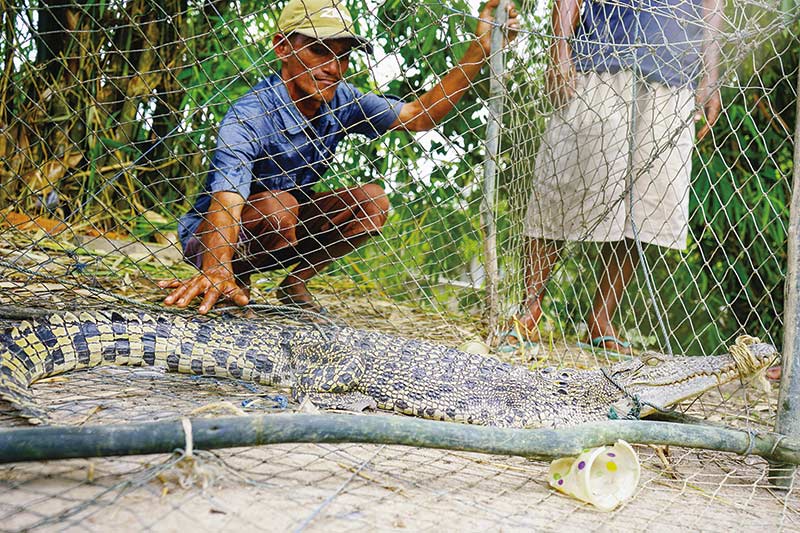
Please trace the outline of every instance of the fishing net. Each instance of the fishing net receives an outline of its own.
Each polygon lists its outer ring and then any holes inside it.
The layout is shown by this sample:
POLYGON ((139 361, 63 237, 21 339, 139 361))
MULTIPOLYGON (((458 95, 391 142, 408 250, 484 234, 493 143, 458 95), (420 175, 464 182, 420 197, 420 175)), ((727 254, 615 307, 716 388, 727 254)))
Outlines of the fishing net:
MULTIPOLYGON (((158 281, 195 277, 204 249, 198 240, 187 260, 183 250, 198 230, 184 219, 217 175, 215 154, 255 152, 255 171, 289 181, 309 174, 309 162, 274 170, 274 160, 251 146, 270 144, 257 131, 244 141, 225 136, 221 123, 243 131, 260 120, 280 124, 282 151, 319 151, 318 182, 273 197, 276 212, 297 223, 297 231, 266 243, 245 232, 239 247, 255 318, 267 324, 288 312, 279 286, 305 254, 351 241, 358 224, 379 220, 371 235, 307 282, 316 304, 340 323, 458 346, 469 340, 486 340, 507 361, 532 366, 596 367, 620 356, 595 345, 597 309, 610 309, 615 336, 642 350, 693 356, 723 353, 739 334, 755 335, 781 350, 796 121, 799 49, 796 5, 745 1, 719 6, 719 16, 698 34, 694 22, 700 8, 694 2, 600 1, 581 4, 582 27, 595 29, 562 40, 554 29, 551 2, 518 1, 520 33, 506 48, 494 51, 452 112, 428 132, 369 130, 386 118, 372 114, 375 98, 354 101, 364 118, 334 148, 332 131, 345 120, 339 109, 324 106, 311 130, 285 123, 298 113, 285 103, 242 119, 225 113, 281 70, 272 43, 282 2, 74 2, 13 0, 3 3, 0 48, 0 301, 7 324, 51 311, 120 308, 168 312, 158 281), (716 49, 720 116, 700 141, 695 136, 704 126, 691 81, 709 47, 716 49), (550 77, 553 42, 569 42, 578 68, 568 99, 554 98, 550 77), (598 298, 609 272, 624 271, 635 256, 626 288, 614 303, 598 298), (542 306, 537 326, 523 328, 532 301, 542 306), (654 62, 672 40, 673 61, 654 62), (609 21, 624 8, 631 19, 621 26, 609 21), (327 191, 340 193, 320 209, 327 191)), ((716 452, 638 447, 645 470, 636 498, 619 511, 603 516, 546 488, 546 463, 524 459, 379 445, 288 444, 195 453, 208 475, 182 486, 176 456, 86 459, 5 466, 0 477, 6 529, 146 529, 266 527, 301 529, 559 528, 565 525, 605 529, 728 529, 738 526, 797 528, 798 501, 794 492, 771 492, 765 460, 716 452)), ((297 410, 287 390, 255 390, 247 383, 166 374, 159 369, 102 369, 56 377, 34 387, 35 396, 52 408, 56 422, 76 426, 206 415, 205 406, 229 405, 250 415, 297 410)), ((357 31, 374 43, 374 54, 352 53, 346 81, 364 95, 386 95, 410 103, 425 93, 467 52, 480 7, 464 1, 442 2, 348 2, 357 31)), ((729 385, 681 408, 699 419, 755 432, 774 428, 778 382, 729 385)))

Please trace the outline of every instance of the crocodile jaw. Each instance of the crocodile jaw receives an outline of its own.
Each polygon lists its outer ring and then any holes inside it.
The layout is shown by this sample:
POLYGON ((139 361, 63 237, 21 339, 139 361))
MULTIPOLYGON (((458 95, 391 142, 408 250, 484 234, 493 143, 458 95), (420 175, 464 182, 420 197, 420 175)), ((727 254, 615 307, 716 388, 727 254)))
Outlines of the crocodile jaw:
POLYGON ((655 412, 658 408, 666 408, 696 397, 707 391, 729 382, 748 380, 775 362, 779 356, 775 348, 767 344, 758 344, 748 347, 752 357, 749 369, 740 369, 734 359, 729 355, 701 357, 672 357, 661 355, 648 355, 615 365, 605 372, 626 394, 622 404, 632 403, 627 398, 637 397, 641 406, 640 416, 644 417, 655 412))

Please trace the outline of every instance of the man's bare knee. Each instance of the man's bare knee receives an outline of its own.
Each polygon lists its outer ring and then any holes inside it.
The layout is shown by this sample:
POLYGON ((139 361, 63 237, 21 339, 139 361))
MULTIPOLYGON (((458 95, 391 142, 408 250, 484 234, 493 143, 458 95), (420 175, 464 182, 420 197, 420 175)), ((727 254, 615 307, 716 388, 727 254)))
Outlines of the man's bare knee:
POLYGON ((249 197, 248 206, 242 216, 243 224, 253 235, 262 236, 269 233, 281 234, 286 241, 286 245, 296 245, 296 229, 299 219, 299 203, 291 194, 284 192, 266 191, 249 197))
POLYGON ((390 207, 390 202, 383 188, 375 184, 367 184, 357 189, 356 200, 363 211, 365 216, 372 220, 379 228, 385 223, 390 207))

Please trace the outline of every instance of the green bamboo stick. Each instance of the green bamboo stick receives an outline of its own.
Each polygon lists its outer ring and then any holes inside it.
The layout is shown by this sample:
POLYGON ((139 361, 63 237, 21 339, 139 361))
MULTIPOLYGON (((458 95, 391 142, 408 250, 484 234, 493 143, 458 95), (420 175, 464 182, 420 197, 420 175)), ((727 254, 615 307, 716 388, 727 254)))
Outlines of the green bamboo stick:
MULTIPOLYGON (((644 421, 613 421, 593 423, 562 429, 512 429, 485 427, 385 415, 274 414, 255 416, 190 419, 194 449, 211 449, 285 443, 361 443, 390 444, 546 459, 576 455, 586 448, 613 444, 618 438, 633 443, 670 445, 756 455, 785 463, 800 464, 800 441, 771 433, 759 434, 715 427, 644 421)), ((186 447, 186 436, 181 419, 143 423, 76 427, 66 426, 8 429, 0 431, 0 463, 78 458, 166 453, 186 447)))

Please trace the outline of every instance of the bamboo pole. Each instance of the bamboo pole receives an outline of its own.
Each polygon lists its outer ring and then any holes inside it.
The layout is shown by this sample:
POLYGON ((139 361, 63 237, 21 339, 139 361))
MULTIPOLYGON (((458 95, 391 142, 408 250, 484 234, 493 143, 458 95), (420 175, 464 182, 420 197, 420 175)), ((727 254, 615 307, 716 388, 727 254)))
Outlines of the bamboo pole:
POLYGON ((507 21, 506 0, 501 0, 496 10, 495 20, 496 24, 492 31, 490 64, 490 85, 488 105, 489 115, 486 131, 486 142, 483 189, 481 205, 481 215, 484 234, 484 282, 488 312, 489 333, 487 341, 491 344, 498 328, 499 316, 499 283, 495 213, 497 158, 499 154, 503 109, 504 85, 503 81, 505 64, 503 47, 504 27, 507 21))
POLYGON ((629 442, 710 449, 746 455, 756 455, 786 463, 800 464, 800 439, 709 426, 643 421, 606 421, 559 429, 516 429, 475 426, 388 415, 270 414, 269 415, 189 419, 190 425, 181 420, 112 425, 72 427, 59 426, 0 430, 0 463, 163 453, 185 448, 187 440, 186 427, 190 428, 194 449, 212 449, 285 443, 367 443, 400 445, 546 459, 580 454, 583 449, 615 443, 619 438, 629 442))
MULTIPOLYGON (((800 362, 800 97, 797 97, 796 107, 794 141, 792 191, 787 238, 787 269, 785 286, 784 329, 781 380, 778 403, 778 410, 775 431, 789 437, 800 438, 800 373, 795 368, 800 362)), ((769 479, 775 486, 786 489, 790 488, 794 477, 795 465, 775 463, 769 470, 769 479)), ((800 95, 800 73, 798 73, 797 88, 800 95)))

